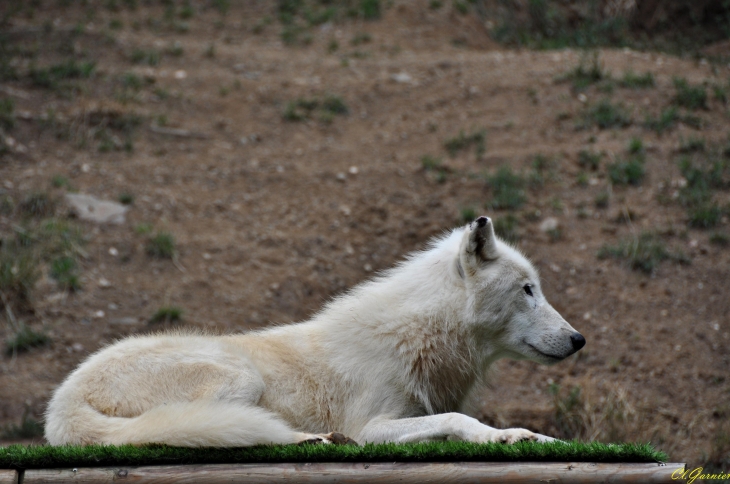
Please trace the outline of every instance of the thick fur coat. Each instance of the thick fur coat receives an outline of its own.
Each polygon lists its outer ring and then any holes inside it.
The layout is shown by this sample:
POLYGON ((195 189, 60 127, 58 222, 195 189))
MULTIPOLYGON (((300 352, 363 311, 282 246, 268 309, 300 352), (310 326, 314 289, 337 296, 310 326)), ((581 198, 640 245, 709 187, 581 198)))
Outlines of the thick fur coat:
POLYGON ((332 431, 342 432, 360 442, 406 442, 453 439, 481 442, 550 439, 523 429, 495 429, 459 412, 493 362, 504 356, 552 364, 578 351, 586 341, 544 299, 536 270, 518 251, 496 238, 490 218, 481 217, 471 224, 433 241, 429 249, 412 255, 397 267, 333 300, 309 321, 242 334, 217 336, 175 333, 130 337, 98 351, 81 364, 55 392, 46 414, 46 437, 51 444, 130 443, 163 443, 179 446, 246 446, 270 443, 292 443, 307 440, 334 441, 332 431))

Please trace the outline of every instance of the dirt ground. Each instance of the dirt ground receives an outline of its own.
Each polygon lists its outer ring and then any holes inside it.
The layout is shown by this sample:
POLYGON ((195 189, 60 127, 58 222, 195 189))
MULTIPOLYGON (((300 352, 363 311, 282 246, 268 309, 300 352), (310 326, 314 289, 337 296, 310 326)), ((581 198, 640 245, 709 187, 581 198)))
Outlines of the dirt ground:
MULTIPOLYGON (((370 277, 475 212, 517 221, 518 245, 540 269, 547 299, 587 340, 586 349, 557 366, 543 367, 529 362, 499 361, 491 388, 484 393, 479 413, 486 423, 525 427, 547 434, 603 440, 652 441, 674 460, 696 465, 728 459, 730 377, 730 302, 724 294, 730 277, 727 207, 711 231, 692 227, 677 194, 686 182, 677 163, 682 151, 708 152, 726 146, 730 121, 727 105, 710 88, 727 85, 730 66, 658 53, 608 49, 599 51, 602 68, 619 80, 626 71, 654 74, 655 86, 636 90, 603 80, 582 90, 562 78, 580 63, 582 52, 510 50, 493 43, 477 17, 455 13, 450 5, 430 10, 425 2, 394 1, 376 21, 353 19, 311 27, 307 41, 285 46, 272 5, 262 1, 234 3, 225 15, 194 3, 194 16, 166 23, 164 6, 139 5, 136 9, 62 7, 53 2, 11 18, 7 38, 33 53, 13 58, 20 78, 0 83, 0 98, 14 101, 14 127, 3 130, 5 152, 0 157, 0 190, 13 207, 0 213, 0 236, 9 241, 28 220, 18 208, 30 194, 43 193, 60 200, 68 190, 116 201, 124 193, 134 198, 123 225, 100 225, 74 220, 86 239, 78 254, 80 290, 60 290, 45 261, 28 310, 16 309, 16 317, 50 337, 50 344, 0 358, 0 426, 19 425, 23 417, 40 419, 53 388, 86 356, 117 338, 158 329, 148 320, 161 307, 181 307, 183 325, 230 333, 308 318, 329 298, 370 277), (684 263, 666 259, 650 274, 632 269, 620 260, 596 256, 601 248, 642 233, 652 231, 671 252, 684 254, 684 263), (707 109, 681 109, 689 117, 658 134, 643 122, 673 104, 675 75, 707 86, 707 109), (531 177, 523 206, 509 210, 488 209, 495 192, 485 179, 503 165, 531 177), (96 61, 94 75, 56 88, 41 87, 22 73, 69 59, 96 61), (625 156, 632 137, 644 142, 646 177, 637 185, 612 184, 606 165, 625 156), (616 127, 581 126, 585 114, 604 98, 626 109, 633 122, 616 127), (345 115, 297 107, 301 120, 286 119, 288 102, 338 96, 348 108, 345 115), (175 259, 151 257, 146 249, 151 230, 174 234, 175 259), (473 145, 450 156, 444 145, 449 138, 484 131, 486 151, 477 154, 473 145), (579 151, 606 152, 596 172, 579 165, 579 151), (141 119, 140 125, 118 129, 114 119, 141 119), (138 52, 157 52, 159 62, 146 62, 138 52), (549 217, 558 222, 554 231, 540 229, 549 217), (547 168, 535 170, 537 154, 547 168), (687 145, 701 138, 704 149, 687 145)), ((720 207, 728 206, 727 188, 714 193, 720 207)), ((9 320, 0 325, 1 339, 13 336, 9 320)), ((59 203, 55 216, 66 219, 66 209, 59 203)))

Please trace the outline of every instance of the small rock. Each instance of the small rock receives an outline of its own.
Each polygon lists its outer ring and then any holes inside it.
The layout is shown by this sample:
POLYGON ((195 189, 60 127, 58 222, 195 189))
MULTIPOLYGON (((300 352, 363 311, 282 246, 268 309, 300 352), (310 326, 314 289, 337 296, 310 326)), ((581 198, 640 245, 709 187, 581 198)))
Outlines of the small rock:
POLYGON ((119 252, 118 251, 115 247, 110 247, 108 251, 109 254, 115 257, 118 256, 119 252))
POLYGON ((174 78, 180 80, 184 79, 188 76, 187 75, 186 71, 182 70, 176 70, 174 74, 174 78))
POLYGON ((542 221, 539 228, 542 232, 546 233, 556 231, 559 227, 559 220, 553 217, 548 217, 542 221))
POLYGON ((106 313, 102 310, 97 310, 99 311, 94 312, 93 317, 98 319, 103 318, 104 318, 105 314, 106 313))
POLYGON ((80 352, 84 350, 84 346, 82 344, 78 343, 74 343, 72 346, 73 351, 78 352, 80 352))
POLYGON ((106 223, 121 224, 125 222, 125 217, 128 207, 118 203, 99 199, 90 195, 78 194, 66 194, 65 197, 71 208, 71 211, 77 215, 80 219, 98 223, 106 223))
POLYGON ((401 73, 393 74, 390 78, 399 83, 410 83, 412 80, 412 78, 408 73, 404 72, 399 72, 401 73))
POLYGON ((336 177, 338 181, 343 181, 343 183, 346 179, 346 177, 345 173, 340 172, 338 173, 337 173, 336 177))
POLYGON ((578 100, 582 103, 586 103, 588 100, 587 96, 583 93, 580 93, 578 96, 578 100))
POLYGON ((349 169, 349 173, 352 175, 357 175, 359 172, 359 170, 357 166, 351 166, 349 169))
POLYGON ((111 287, 111 282, 103 277, 99 279, 98 282, 99 287, 103 288, 107 288, 111 287))

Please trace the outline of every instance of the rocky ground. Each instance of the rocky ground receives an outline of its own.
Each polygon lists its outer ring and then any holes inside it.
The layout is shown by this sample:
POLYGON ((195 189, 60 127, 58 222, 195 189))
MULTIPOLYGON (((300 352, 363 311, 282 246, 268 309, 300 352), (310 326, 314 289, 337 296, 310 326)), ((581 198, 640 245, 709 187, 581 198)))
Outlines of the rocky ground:
POLYGON ((165 5, 109 1, 103 9, 47 2, 12 13, 4 31, 0 93, 0 255, 0 288, 6 300, 0 339, 13 342, 20 332, 26 339, 0 358, 0 418, 5 442, 38 440, 33 431, 55 386, 87 355, 117 338, 177 324, 227 333, 305 319, 329 298, 395 264, 405 253, 424 247, 430 238, 479 214, 493 215, 500 230, 539 266, 547 298, 589 341, 585 349, 559 366, 543 367, 527 362, 501 361, 477 411, 484 421, 501 426, 520 426, 568 438, 653 442, 677 461, 726 467, 730 445, 730 368, 729 239, 728 66, 722 63, 626 49, 533 51, 508 49, 494 43, 477 15, 461 15, 452 4, 430 9, 427 2, 392 2, 372 21, 365 12, 288 33, 267 1, 226 7, 224 2, 165 5), (127 204, 124 223, 99 224, 69 217, 66 193, 78 193, 127 204))

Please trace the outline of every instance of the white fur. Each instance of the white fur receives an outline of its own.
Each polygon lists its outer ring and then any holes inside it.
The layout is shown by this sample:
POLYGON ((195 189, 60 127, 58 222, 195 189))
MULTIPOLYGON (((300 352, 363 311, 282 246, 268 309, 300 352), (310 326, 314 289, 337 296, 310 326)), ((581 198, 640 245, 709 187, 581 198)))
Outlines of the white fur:
POLYGON ((337 430, 361 442, 405 442, 451 439, 512 442, 524 439, 551 440, 523 429, 497 430, 458 412, 493 362, 501 357, 525 358, 549 365, 575 352, 570 336, 578 333, 544 300, 535 269, 518 251, 495 238, 490 219, 483 217, 473 224, 434 241, 429 249, 412 255, 397 267, 333 300, 309 321, 245 334, 222 336, 175 333, 128 338, 99 351, 78 367, 54 394, 46 415, 46 437, 51 444, 126 443, 141 444, 151 442, 182 446, 245 446, 270 443, 294 443, 337 430), (532 297, 524 285, 531 284, 532 297))

